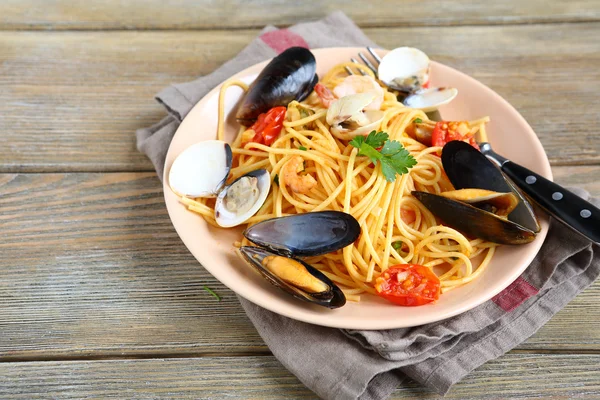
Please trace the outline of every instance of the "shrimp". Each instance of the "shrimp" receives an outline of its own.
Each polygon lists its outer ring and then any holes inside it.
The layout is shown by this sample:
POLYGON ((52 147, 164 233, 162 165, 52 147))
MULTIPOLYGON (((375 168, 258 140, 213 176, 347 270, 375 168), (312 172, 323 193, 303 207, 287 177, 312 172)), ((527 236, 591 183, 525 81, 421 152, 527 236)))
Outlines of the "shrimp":
POLYGON ((311 174, 298 174, 304 170, 304 161, 302 157, 298 156, 293 156, 282 168, 282 176, 285 183, 294 193, 307 194, 310 190, 316 186, 317 182, 311 174))
POLYGON ((371 76, 351 75, 343 79, 345 80, 334 88, 333 92, 338 99, 350 95, 360 93, 373 92, 375 96, 374 100, 364 109, 379 110, 384 98, 384 91, 377 81, 375 81, 371 76))
POLYGON ((317 83, 314 88, 315 91, 319 97, 324 107, 329 108, 329 107, 336 99, 336 98, 333 93, 327 87, 320 83, 317 83))

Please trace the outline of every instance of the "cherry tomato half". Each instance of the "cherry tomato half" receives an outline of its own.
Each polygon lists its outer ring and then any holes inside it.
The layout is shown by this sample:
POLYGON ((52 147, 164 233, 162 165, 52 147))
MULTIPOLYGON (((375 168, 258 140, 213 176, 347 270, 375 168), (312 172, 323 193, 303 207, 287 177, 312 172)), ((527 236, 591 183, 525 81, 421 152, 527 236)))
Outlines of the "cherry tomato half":
POLYGON ((479 150, 479 147, 474 138, 470 133, 470 124, 466 121, 438 121, 436 124, 432 133, 432 146, 438 146, 442 147, 447 143, 454 140, 458 140, 466 142, 470 144, 474 147, 479 150))
POLYGON ((282 106, 271 108, 267 113, 260 114, 255 122, 246 132, 252 131, 254 134, 250 141, 270 146, 279 136, 282 128, 287 109, 282 106))
POLYGON ((399 264, 390 267, 377 278, 375 286, 378 295, 390 301, 402 306, 417 306, 429 303, 438 299, 440 294, 440 279, 434 274, 432 270, 424 266, 415 264, 399 264))

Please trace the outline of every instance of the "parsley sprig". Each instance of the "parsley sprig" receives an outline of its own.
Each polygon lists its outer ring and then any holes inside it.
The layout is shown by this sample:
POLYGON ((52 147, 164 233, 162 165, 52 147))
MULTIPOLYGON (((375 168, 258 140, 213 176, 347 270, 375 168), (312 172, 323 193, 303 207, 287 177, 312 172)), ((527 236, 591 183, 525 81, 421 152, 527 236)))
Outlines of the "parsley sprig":
POLYGON ((390 141, 387 133, 380 131, 381 132, 372 131, 366 138, 363 136, 356 136, 349 144, 359 149, 358 155, 367 156, 376 166, 378 161, 381 162, 381 169, 384 176, 388 182, 394 182, 396 178, 396 174, 401 175, 407 173, 417 162, 413 156, 397 141, 390 141))

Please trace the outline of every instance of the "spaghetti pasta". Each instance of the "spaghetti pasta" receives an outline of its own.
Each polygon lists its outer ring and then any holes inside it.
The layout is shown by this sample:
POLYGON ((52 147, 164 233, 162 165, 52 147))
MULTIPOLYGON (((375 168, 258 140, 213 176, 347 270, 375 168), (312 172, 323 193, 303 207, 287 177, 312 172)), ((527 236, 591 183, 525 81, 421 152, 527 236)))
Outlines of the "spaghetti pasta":
MULTIPOLYGON (((306 260, 340 286, 349 300, 359 301, 361 293, 375 294, 374 284, 377 277, 394 264, 419 264, 434 270, 440 279, 443 292, 469 282, 479 276, 489 263, 497 245, 480 239, 470 239, 452 228, 439 224, 434 215, 410 194, 414 190, 437 193, 454 189, 444 172, 439 154, 441 147, 427 147, 407 134, 408 127, 417 119, 430 126, 434 125, 423 111, 406 107, 397 100, 396 94, 384 88, 384 100, 380 106, 385 115, 378 130, 387 132, 390 139, 400 142, 418 162, 407 174, 399 176, 394 182, 388 182, 380 171, 381 164, 374 165, 368 158, 358 155, 358 149, 348 144, 353 135, 333 132, 325 119, 327 112, 314 92, 303 102, 294 101, 288 105, 281 135, 269 146, 252 142, 242 144, 243 126, 232 144, 233 164, 229 179, 233 180, 255 169, 266 168, 275 182, 264 205, 247 223, 253 224, 270 218, 315 211, 328 210, 344 211, 354 216, 361 226, 361 235, 355 243, 336 252, 306 260), (316 184, 306 190, 292 191, 290 186, 298 177, 286 170, 286 165, 295 157, 300 157, 304 165, 304 174, 310 175, 316 184), (484 259, 476 266, 473 260, 481 254, 484 259)), ((331 90, 347 76, 346 67, 374 76, 368 68, 352 63, 344 63, 336 66, 326 74, 320 83, 331 90)), ((192 211, 201 215, 214 226, 214 200, 202 198, 192 199, 183 197, 181 201, 192 211)), ((219 125, 216 138, 224 140, 224 98, 227 88, 235 85, 247 90, 247 86, 241 81, 228 81, 221 87, 219 102, 219 125)), ((473 133, 485 134, 485 124, 489 118, 468 121, 473 133)), ((238 245, 248 245, 245 237, 238 245)))

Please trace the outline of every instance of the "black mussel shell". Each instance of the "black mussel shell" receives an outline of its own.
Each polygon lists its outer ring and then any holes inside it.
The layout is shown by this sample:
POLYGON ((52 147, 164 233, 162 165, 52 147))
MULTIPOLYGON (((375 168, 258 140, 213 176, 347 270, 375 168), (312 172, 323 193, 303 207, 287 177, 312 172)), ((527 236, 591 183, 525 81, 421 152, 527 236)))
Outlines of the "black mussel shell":
POLYGON ((500 244, 523 244, 528 243, 534 240, 536 236, 535 232, 513 222, 501 218, 491 213, 462 202, 457 201, 427 192, 413 191, 412 194, 428 209, 436 216, 442 220, 444 224, 469 236, 483 239, 492 242, 500 244))
POLYGON ((320 211, 270 219, 258 223, 244 230, 244 236, 253 243, 271 250, 281 255, 299 257, 307 257, 320 255, 332 252, 345 247, 354 242, 360 234, 361 230, 359 223, 352 215, 338 211, 320 211))
POLYGON ((513 192, 519 200, 518 206, 509 214, 508 219, 534 232, 539 232, 541 228, 537 220, 532 207, 523 194, 498 167, 479 151, 464 141, 450 141, 443 148, 441 157, 444 169, 455 189, 468 189, 472 188, 489 190, 502 193, 513 192))
POLYGON ((250 126, 260 114, 266 112, 275 106, 286 106, 293 100, 301 101, 309 96, 318 80, 316 73, 316 61, 310 50, 302 47, 291 47, 274 58, 261 72, 249 88, 241 102, 236 115, 237 120, 243 125, 250 126))
POLYGON ((333 309, 341 307, 346 304, 346 299, 341 289, 322 273, 315 268, 301 260, 293 257, 292 259, 302 264, 309 273, 324 283, 330 288, 327 291, 318 293, 308 293, 301 289, 287 283, 282 280, 262 265, 262 259, 267 256, 272 255, 278 255, 278 254, 259 247, 249 246, 242 246, 239 250, 245 260, 270 283, 298 299, 329 308, 333 309))

